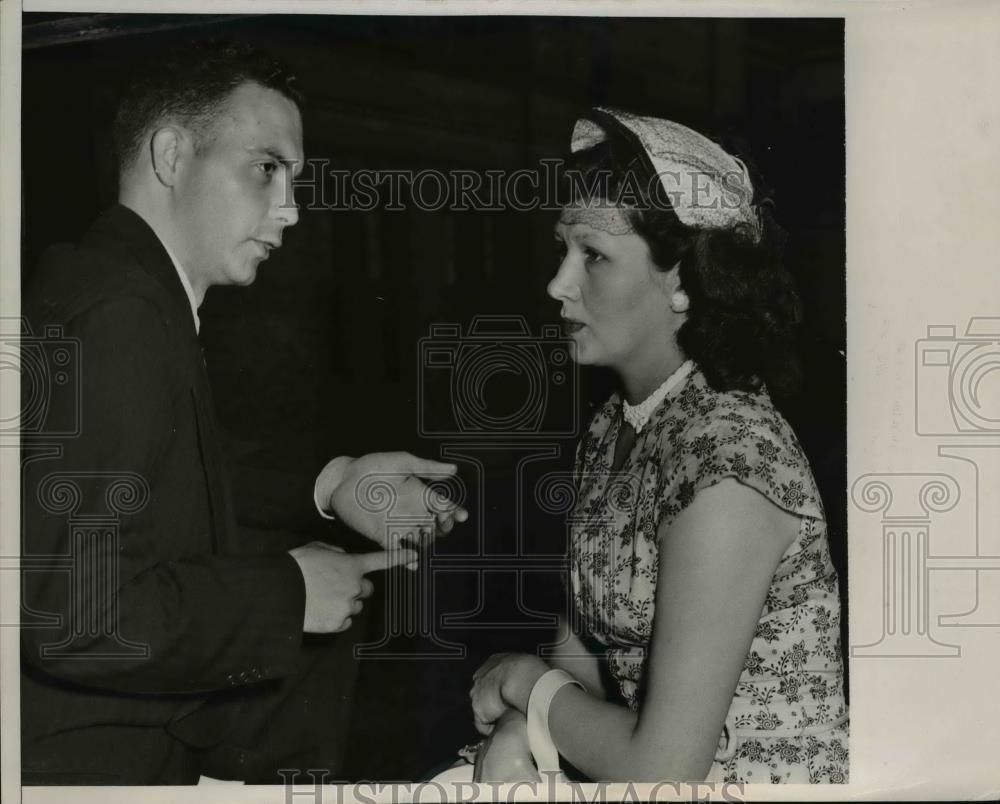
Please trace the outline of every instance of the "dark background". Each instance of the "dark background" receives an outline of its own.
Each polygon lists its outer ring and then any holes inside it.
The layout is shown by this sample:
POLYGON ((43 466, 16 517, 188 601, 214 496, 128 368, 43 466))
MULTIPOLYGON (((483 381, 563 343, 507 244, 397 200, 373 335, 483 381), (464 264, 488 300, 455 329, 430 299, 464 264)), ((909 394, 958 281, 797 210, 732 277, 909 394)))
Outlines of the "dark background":
MULTIPOLYGON (((519 169, 565 154, 573 122, 586 107, 603 103, 672 119, 740 145, 774 189, 779 222, 790 232, 785 262, 797 279, 807 313, 802 340, 807 379, 801 396, 781 403, 808 451, 824 493, 836 561, 845 577, 846 457, 844 409, 845 273, 843 20, 460 17, 88 15, 25 14, 23 41, 23 276, 26 285, 45 246, 76 237, 117 194, 109 128, 117 98, 136 59, 169 42, 202 35, 238 37, 260 43, 293 66, 307 98, 304 110, 306 155, 339 168, 519 169)), ((553 271, 550 212, 421 212, 408 205, 404 211, 354 212, 306 209, 249 288, 213 288, 201 309, 202 337, 222 424, 241 438, 247 459, 291 469, 325 456, 397 449, 458 460, 474 519, 439 547, 433 592, 436 614, 465 613, 465 623, 433 628, 442 640, 466 646, 464 658, 415 659, 417 655, 449 653, 418 623, 402 624, 375 659, 363 662, 344 778, 413 778, 474 736, 466 696, 471 672, 494 649, 528 650, 551 635, 548 613, 560 607, 559 573, 539 555, 559 555, 566 543, 560 517, 541 514, 527 504, 520 520, 513 511, 541 473, 570 469, 575 432, 547 439, 528 427, 508 440, 420 436, 418 417, 420 342, 433 324, 456 323, 464 334, 475 315, 523 316, 533 336, 556 319, 557 307, 544 293, 553 271), (538 571, 520 576, 499 569, 517 551, 536 556, 538 571), (486 581, 468 568, 498 561, 486 581)), ((578 421, 609 392, 607 377, 585 370, 572 394, 550 393, 553 420, 578 421)), ((505 413, 527 386, 525 377, 498 373, 485 387, 505 413)), ((367 637, 377 643, 386 633, 384 612, 400 601, 392 594, 372 608, 367 637)), ((417 578, 396 575, 408 598, 426 592, 417 578)))

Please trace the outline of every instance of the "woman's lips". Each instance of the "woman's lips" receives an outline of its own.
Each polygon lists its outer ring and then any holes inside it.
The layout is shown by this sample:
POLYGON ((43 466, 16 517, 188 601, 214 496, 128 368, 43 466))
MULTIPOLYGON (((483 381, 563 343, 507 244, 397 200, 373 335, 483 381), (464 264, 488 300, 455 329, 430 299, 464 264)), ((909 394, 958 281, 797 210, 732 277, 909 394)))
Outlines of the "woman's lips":
POLYGON ((568 336, 574 334, 579 331, 585 326, 583 323, 568 319, 563 319, 563 331, 568 336))

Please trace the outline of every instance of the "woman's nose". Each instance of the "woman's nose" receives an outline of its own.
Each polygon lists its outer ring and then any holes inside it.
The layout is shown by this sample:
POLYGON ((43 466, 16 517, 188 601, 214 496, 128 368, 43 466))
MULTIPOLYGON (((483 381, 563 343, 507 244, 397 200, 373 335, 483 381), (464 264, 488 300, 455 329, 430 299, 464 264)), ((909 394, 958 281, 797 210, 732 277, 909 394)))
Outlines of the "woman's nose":
POLYGON ((547 286, 547 292, 550 297, 558 301, 569 300, 574 301, 579 299, 579 288, 573 279, 571 259, 567 258, 562 261, 556 274, 547 286))

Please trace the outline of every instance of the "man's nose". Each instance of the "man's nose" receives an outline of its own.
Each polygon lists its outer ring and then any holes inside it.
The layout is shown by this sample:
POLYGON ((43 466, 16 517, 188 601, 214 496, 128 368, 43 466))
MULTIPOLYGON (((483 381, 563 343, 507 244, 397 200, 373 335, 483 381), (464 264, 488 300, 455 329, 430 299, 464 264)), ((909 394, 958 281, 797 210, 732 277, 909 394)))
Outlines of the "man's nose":
POLYGON ((285 226, 293 226, 297 223, 299 218, 298 211, 298 205, 295 200, 294 195, 294 187, 291 181, 287 181, 284 186, 275 202, 275 206, 273 212, 274 217, 281 222, 285 226))
POLYGON ((298 211, 298 206, 293 201, 289 204, 280 206, 277 211, 276 216, 286 227, 293 226, 297 223, 299 218, 298 211))

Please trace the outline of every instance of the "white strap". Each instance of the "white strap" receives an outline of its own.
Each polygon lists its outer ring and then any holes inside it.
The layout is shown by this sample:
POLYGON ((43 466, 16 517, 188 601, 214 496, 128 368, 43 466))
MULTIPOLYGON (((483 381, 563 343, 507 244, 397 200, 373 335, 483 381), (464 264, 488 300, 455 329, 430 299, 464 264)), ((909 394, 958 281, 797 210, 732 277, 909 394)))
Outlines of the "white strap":
POLYGON ((582 689, 583 685, 567 672, 560 669, 552 669, 541 676, 531 690, 527 708, 527 733, 531 752, 540 774, 556 772, 560 771, 559 754, 552 740, 548 722, 548 714, 551 703, 557 691, 567 684, 574 684, 582 689))

